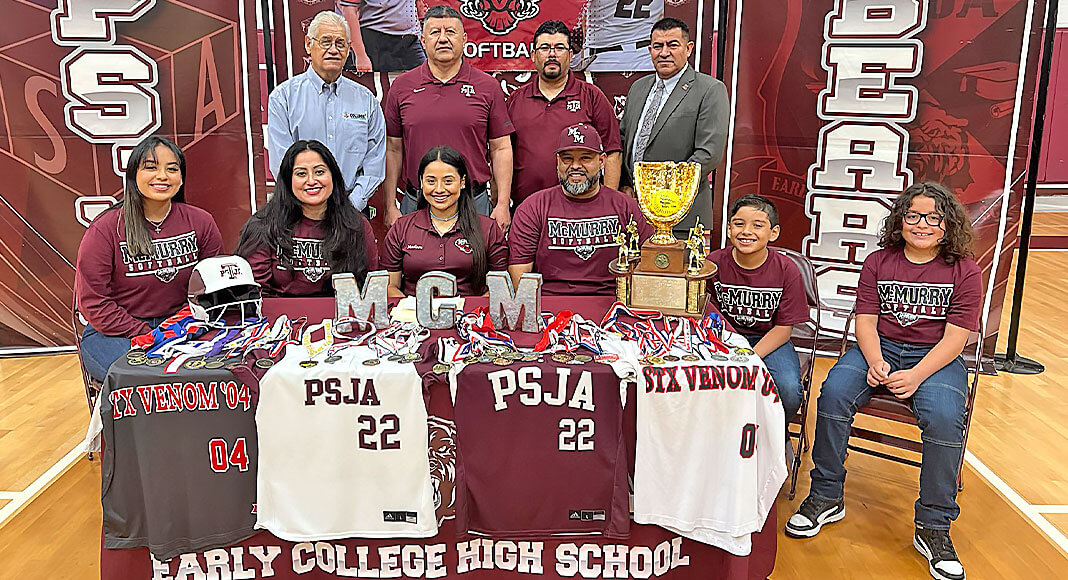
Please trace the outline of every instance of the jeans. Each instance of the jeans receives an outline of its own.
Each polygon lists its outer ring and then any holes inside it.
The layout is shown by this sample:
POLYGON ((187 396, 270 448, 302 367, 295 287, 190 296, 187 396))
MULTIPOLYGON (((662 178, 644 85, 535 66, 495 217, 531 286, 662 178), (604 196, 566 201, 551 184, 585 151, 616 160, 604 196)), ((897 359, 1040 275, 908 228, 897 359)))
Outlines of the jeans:
MULTIPOLYGON (((799 358, 792 341, 788 341, 762 359, 772 376, 777 388, 784 410, 785 417, 788 423, 800 409, 802 397, 801 372, 799 358)), ((758 334, 743 334, 751 344, 755 346, 763 336, 758 334)))
MULTIPOLYGON (((112 364, 127 353, 131 346, 131 339, 123 336, 112 336, 104 334, 94 329, 91 325, 87 325, 82 335, 80 349, 80 355, 82 363, 93 379, 99 382, 103 383, 112 364)), ((167 318, 166 317, 140 319, 154 329, 167 318)))
MULTIPOLYGON (((958 357, 923 381, 909 400, 920 428, 923 447, 920 476, 920 493, 915 505, 915 523, 925 529, 948 530, 961 511, 956 502, 958 469, 963 450, 964 419, 968 386, 967 371, 962 357, 958 357)), ((858 346, 854 346, 841 357, 831 370, 822 387, 817 406, 817 419, 812 455, 814 466, 811 472, 811 494, 820 499, 837 501, 842 498, 846 471, 844 467, 850 430, 857 409, 869 400, 874 390, 865 382, 868 365, 858 346)), ((912 368, 931 350, 932 346, 901 343, 881 338, 881 354, 893 371, 912 368)))
MULTIPOLYGON (((488 187, 482 186, 481 191, 477 184, 473 191, 473 198, 476 210, 478 214, 489 216, 492 210, 488 187)), ((409 191, 408 193, 400 196, 400 208, 402 215, 406 215, 415 211, 418 207, 418 196, 422 196, 421 192, 415 191, 409 191)))

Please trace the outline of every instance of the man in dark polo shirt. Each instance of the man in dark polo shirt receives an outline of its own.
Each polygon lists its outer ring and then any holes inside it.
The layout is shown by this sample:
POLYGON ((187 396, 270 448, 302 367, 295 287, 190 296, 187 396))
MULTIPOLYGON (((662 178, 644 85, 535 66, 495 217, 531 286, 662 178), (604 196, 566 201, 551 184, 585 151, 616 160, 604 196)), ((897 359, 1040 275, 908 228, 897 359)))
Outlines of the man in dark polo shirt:
POLYGON ((548 294, 583 295, 610 295, 615 293, 615 279, 608 269, 609 263, 619 255, 613 237, 632 220, 637 224, 642 242, 652 233, 634 199, 614 189, 600 184, 606 158, 599 134, 591 125, 577 124, 566 128, 559 134, 556 152, 559 185, 536 192, 524 201, 516 211, 509 236, 510 257, 509 272, 516 284, 523 273, 537 272, 543 275, 543 291, 548 294))
POLYGON ((514 157, 514 169, 512 185, 512 199, 518 203, 533 193, 557 185, 556 158, 545 147, 545 143, 552 143, 564 128, 579 123, 591 124, 599 135, 607 155, 604 170, 604 186, 618 188, 622 158, 622 149, 618 121, 615 117, 611 103, 600 89, 570 73, 571 48, 570 32, 565 23, 558 20, 549 20, 540 25, 534 35, 533 63, 538 73, 537 77, 517 89, 507 100, 508 112, 515 128, 513 137, 514 157))
POLYGON ((510 224, 510 199, 512 172, 511 122, 507 113, 503 91, 491 76, 474 68, 462 58, 466 38, 460 14, 453 8, 439 4, 428 9, 423 20, 421 40, 428 60, 417 68, 402 74, 392 83, 384 107, 387 127, 386 174, 384 185, 386 226, 391 226, 402 214, 414 211, 419 194, 418 165, 423 155, 433 146, 450 145, 461 153, 468 168, 478 211, 493 218, 505 232, 510 224), (488 184, 492 179, 496 201, 491 210, 488 184), (402 197, 399 211, 394 201, 399 186, 402 197))

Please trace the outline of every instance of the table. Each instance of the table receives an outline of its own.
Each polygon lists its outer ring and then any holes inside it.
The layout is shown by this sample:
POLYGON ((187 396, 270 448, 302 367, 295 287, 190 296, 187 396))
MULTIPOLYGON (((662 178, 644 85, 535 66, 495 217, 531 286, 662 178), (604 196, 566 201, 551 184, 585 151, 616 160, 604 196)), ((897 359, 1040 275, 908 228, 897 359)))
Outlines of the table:
MULTIPOLYGON (((144 547, 124 550, 101 549, 101 577, 106 579, 227 578, 337 578, 341 577, 514 578, 536 575, 548 578, 637 577, 764 579, 773 571, 776 549, 776 517, 773 509, 760 533, 752 535, 753 551, 748 557, 737 557, 717 548, 682 538, 657 526, 631 523, 629 540, 577 537, 537 541, 515 541, 504 538, 471 538, 459 536, 446 498, 438 509, 439 533, 427 539, 351 539, 298 543, 284 541, 265 531, 227 547, 177 557, 159 564, 144 547)), ((274 317, 283 314, 308 316, 310 323, 333 315, 333 298, 277 298, 264 300, 264 315, 274 317)), ((614 300, 610 297, 545 297, 542 307, 554 311, 568 309, 598 320, 614 300)), ((428 410, 431 420, 451 418, 451 398, 447 388, 430 388, 428 410)), ((633 465, 635 390, 630 388, 624 418, 631 470, 633 465)), ((130 367, 121 360, 111 370, 116 374, 145 373, 146 367, 130 367)), ((511 335, 520 346, 530 346, 537 340, 534 335, 516 332, 511 335)), ((589 368, 603 375, 599 380, 618 380, 607 365, 596 365, 589 368)), ((466 310, 488 303, 483 296, 467 299, 466 310)), ((446 462, 456 453, 448 447, 436 460, 446 462)), ((451 481, 441 487, 442 497, 449 498, 451 481)))

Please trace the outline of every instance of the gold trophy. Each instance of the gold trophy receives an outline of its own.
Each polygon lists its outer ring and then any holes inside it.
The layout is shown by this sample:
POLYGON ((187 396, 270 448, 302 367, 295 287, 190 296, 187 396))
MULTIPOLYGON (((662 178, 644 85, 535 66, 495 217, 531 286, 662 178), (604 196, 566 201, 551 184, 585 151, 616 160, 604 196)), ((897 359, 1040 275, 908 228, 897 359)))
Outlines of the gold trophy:
MULTIPOLYGON (((623 261, 624 252, 620 251, 620 258, 610 264, 610 270, 617 278, 617 298, 629 306, 654 309, 673 315, 699 315, 704 311, 706 301, 705 290, 707 279, 716 273, 716 265, 706 259, 707 245, 704 239, 704 230, 699 223, 692 229, 688 240, 684 243, 674 237, 672 228, 682 220, 693 204, 700 182, 700 164, 692 162, 637 162, 634 169, 634 179, 639 205, 647 221, 654 229, 654 234, 641 245, 640 253, 623 261)), ((625 241, 629 246, 637 242, 632 238, 625 241)))

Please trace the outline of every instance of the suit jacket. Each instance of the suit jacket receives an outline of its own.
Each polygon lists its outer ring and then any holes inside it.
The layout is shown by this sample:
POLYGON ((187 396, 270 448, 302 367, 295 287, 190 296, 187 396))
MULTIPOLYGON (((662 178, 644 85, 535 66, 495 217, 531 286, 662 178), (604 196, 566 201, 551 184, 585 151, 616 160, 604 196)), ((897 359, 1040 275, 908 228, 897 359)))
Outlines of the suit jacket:
MULTIPOLYGON (((690 229, 699 217, 703 227, 712 228, 714 212, 708 174, 720 164, 723 157, 729 119, 729 104, 726 88, 722 82, 687 65, 678 83, 667 99, 654 124, 645 154, 645 161, 693 161, 701 164, 701 184, 692 208, 677 226, 676 230, 690 229)), ((658 75, 653 73, 635 81, 629 89, 623 118, 620 125, 623 147, 623 162, 621 185, 633 187, 633 147, 640 126, 642 110, 658 75)))

